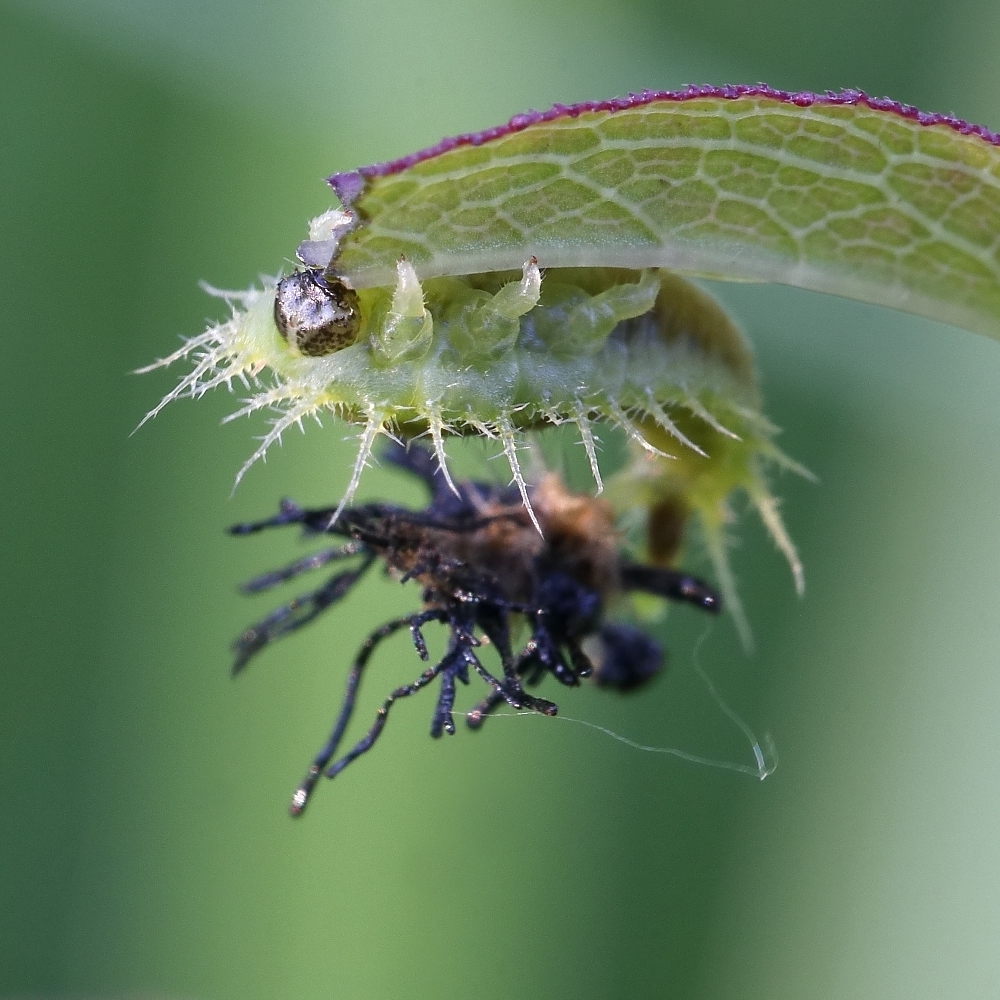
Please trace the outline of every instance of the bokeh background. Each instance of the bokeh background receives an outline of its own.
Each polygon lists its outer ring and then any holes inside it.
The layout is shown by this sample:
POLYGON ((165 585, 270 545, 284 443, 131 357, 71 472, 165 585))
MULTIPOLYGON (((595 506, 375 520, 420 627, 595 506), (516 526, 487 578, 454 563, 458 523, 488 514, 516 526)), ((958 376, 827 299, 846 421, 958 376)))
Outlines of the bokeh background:
MULTIPOLYGON (((777 485, 807 568, 808 593, 797 601, 784 565, 752 517, 745 517, 734 562, 759 648, 745 657, 730 625, 678 608, 661 633, 672 649, 671 675, 639 698, 559 691, 563 711, 643 742, 751 764, 749 745, 706 694, 693 655, 756 732, 774 734, 781 766, 766 782, 631 749, 586 727, 525 717, 435 743, 426 737, 431 697, 400 706, 376 751, 321 791, 303 822, 287 819, 285 803, 333 717, 350 651, 374 623, 414 606, 418 594, 373 576, 337 613, 265 654, 237 683, 228 678, 228 641, 271 604, 239 597, 234 584, 301 551, 289 535, 234 541, 222 527, 270 511, 282 494, 318 505, 341 495, 351 446, 338 426, 292 436, 230 496, 231 481, 262 425, 217 425, 234 401, 224 396, 172 407, 130 440, 128 434, 177 374, 128 375, 222 313, 196 281, 237 288, 283 266, 312 216, 332 204, 320 178, 539 107, 691 82, 757 82, 793 89, 857 87, 1000 127, 999 9, 993 0, 640 2, 257 0, 238 4, 183 0, 5 0, 0 5, 0 320, 2 332, 0 727, 0 997, 181 997, 203 1000, 352 997, 986 998, 1000 996, 1000 511, 1000 345, 941 325, 791 289, 716 286, 753 338, 768 404, 787 451, 819 474, 820 486, 784 476, 777 485)), ((365 722, 388 687, 418 670, 402 642, 373 669, 359 715, 365 722)), ((365 475, 362 494, 421 502, 412 486, 383 468, 365 475)))

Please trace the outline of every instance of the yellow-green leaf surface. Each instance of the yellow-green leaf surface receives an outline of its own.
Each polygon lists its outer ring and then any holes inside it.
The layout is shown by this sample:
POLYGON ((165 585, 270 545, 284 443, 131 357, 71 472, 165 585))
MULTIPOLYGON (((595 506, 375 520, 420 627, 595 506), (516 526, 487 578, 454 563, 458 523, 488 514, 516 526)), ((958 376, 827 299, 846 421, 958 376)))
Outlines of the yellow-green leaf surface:
POLYGON ((400 254, 412 261, 421 277, 515 269, 533 254, 543 267, 603 266, 657 267, 725 280, 777 282, 891 306, 1000 338, 1000 139, 985 129, 855 92, 823 95, 781 93, 764 87, 701 88, 528 113, 487 132, 457 137, 404 159, 332 177, 329 181, 358 222, 342 240, 331 268, 361 287, 393 283, 400 254))

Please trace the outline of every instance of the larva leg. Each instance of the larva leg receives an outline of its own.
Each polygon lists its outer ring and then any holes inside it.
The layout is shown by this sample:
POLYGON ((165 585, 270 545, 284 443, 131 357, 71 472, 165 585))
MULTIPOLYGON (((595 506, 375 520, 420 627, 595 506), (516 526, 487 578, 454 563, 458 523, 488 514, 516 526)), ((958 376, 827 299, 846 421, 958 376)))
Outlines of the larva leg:
POLYGON ((558 713, 558 706, 549 700, 531 695, 525 692, 518 681, 514 683, 501 682, 486 669, 471 650, 466 649, 464 653, 466 661, 500 698, 517 711, 531 711, 551 717, 558 713))
POLYGON ((443 732, 453 736, 456 730, 452 712, 456 695, 455 676, 453 672, 443 670, 442 674, 440 694, 431 723, 430 734, 432 738, 439 738, 443 732))
POLYGON ((284 497, 279 503, 279 509, 277 514, 259 521, 239 523, 228 527, 228 533, 237 536, 243 536, 260 532, 275 527, 282 527, 291 524, 305 524, 308 513, 293 500, 284 497))
POLYGON ((433 320, 430 313, 425 307, 422 287, 412 264, 403 257, 397 262, 397 280, 389 308, 380 321, 376 322, 372 330, 371 341, 375 351, 384 361, 391 363, 419 358, 429 349, 433 333, 433 320))

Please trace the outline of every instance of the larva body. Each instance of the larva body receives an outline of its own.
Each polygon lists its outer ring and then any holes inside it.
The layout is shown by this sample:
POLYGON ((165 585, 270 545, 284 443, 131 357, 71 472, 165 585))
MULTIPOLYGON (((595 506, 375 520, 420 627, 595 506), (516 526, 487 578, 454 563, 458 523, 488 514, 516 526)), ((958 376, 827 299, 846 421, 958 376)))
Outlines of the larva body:
POLYGON ((267 408, 278 412, 271 429, 240 474, 292 425, 325 410, 362 427, 360 449, 341 509, 349 502, 379 434, 429 435, 446 477, 445 436, 479 434, 499 441, 530 512, 529 497, 517 454, 522 434, 548 424, 576 423, 600 490, 594 424, 615 424, 631 438, 637 458, 609 492, 621 513, 639 509, 646 519, 648 557, 665 564, 677 558, 679 538, 660 527, 698 517, 732 609, 738 610, 723 555, 728 496, 739 487, 748 493, 802 585, 801 568, 760 470, 763 458, 785 462, 760 411, 750 352, 740 332, 711 297, 673 271, 728 279, 777 281, 903 308, 998 337, 1000 328, 1000 139, 984 129, 851 92, 818 96, 737 87, 701 88, 528 113, 494 129, 453 139, 402 159, 330 178, 343 206, 315 219, 297 253, 304 269, 259 289, 223 295, 234 314, 158 364, 194 354, 196 366, 160 404, 242 378, 260 386, 237 415, 267 408))

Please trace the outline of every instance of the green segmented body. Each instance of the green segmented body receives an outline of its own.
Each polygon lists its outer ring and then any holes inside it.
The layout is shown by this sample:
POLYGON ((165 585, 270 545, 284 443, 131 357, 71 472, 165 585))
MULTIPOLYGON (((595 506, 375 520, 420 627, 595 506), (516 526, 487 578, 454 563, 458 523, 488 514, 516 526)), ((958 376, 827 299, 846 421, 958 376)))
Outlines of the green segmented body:
POLYGON ((661 267, 714 278, 784 283, 888 305, 1000 338, 1000 147, 986 130, 854 93, 828 96, 782 94, 759 87, 692 90, 568 109, 515 119, 502 135, 330 179, 362 221, 343 241, 333 267, 359 287, 388 282, 398 254, 405 253, 421 277, 519 267, 527 248, 545 266, 661 267))

